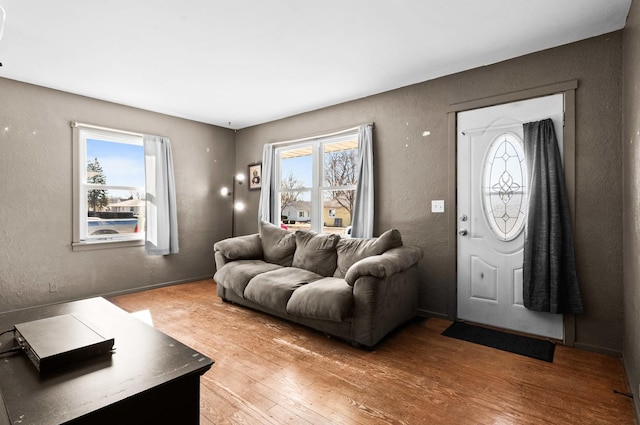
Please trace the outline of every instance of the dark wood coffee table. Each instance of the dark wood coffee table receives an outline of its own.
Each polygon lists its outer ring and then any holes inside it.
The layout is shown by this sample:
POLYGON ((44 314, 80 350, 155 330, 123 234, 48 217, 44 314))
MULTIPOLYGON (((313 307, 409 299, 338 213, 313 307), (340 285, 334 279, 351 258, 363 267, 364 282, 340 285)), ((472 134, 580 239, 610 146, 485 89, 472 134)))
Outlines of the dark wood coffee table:
MULTIPOLYGON (((209 358, 144 323, 101 297, 84 300, 0 314, 0 332, 12 328, 14 324, 69 313, 80 313, 101 328, 108 330, 115 339, 115 352, 110 356, 97 358, 46 373, 40 374, 23 352, 0 355, 0 425, 16 423, 42 425, 71 423, 76 424, 198 424, 200 415, 200 376, 210 369, 213 363, 209 358)), ((13 333, 0 336, 0 352, 12 346, 13 333)))

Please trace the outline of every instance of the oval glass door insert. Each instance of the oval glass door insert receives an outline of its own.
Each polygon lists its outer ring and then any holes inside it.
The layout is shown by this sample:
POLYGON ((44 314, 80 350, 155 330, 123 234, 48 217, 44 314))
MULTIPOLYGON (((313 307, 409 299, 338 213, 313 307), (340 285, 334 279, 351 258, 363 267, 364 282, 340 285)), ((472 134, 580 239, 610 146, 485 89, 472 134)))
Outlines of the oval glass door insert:
POLYGON ((506 241, 514 240, 524 228, 527 206, 527 174, 523 143, 520 137, 512 133, 503 133, 495 138, 489 146, 484 166, 482 191, 484 212, 486 218, 492 230, 499 239, 506 241))

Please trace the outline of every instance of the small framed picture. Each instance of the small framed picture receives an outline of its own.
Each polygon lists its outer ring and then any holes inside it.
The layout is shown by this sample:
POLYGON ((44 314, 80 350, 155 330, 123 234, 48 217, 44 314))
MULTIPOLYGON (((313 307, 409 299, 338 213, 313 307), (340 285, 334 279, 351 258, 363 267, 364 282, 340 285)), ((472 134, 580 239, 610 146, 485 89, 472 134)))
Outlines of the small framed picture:
POLYGON ((262 175, 261 170, 262 166, 261 162, 256 164, 248 165, 248 190, 261 190, 262 175))

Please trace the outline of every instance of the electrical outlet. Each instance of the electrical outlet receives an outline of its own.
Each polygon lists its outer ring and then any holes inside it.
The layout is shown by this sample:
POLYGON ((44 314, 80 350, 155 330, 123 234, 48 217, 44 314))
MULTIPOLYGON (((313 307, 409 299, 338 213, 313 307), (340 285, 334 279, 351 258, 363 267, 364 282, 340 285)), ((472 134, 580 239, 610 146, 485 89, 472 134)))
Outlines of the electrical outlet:
POLYGON ((431 212, 434 213, 444 213, 445 209, 445 205, 444 200, 432 200, 431 203, 431 212))
POLYGON ((50 282, 49 285, 49 291, 50 293, 54 293, 57 292, 57 284, 54 282, 50 282))

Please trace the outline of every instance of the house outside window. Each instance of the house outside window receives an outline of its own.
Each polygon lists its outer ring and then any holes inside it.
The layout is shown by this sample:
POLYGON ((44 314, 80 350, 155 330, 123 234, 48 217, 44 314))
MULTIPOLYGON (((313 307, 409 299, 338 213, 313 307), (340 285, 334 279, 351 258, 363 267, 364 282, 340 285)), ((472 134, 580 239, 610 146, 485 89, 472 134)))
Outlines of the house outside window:
POLYGON ((74 130, 74 198, 73 245, 74 249, 90 249, 107 244, 111 246, 124 245, 140 245, 144 243, 145 216, 145 159, 142 135, 78 126, 74 130))
POLYGON ((282 146, 276 149, 276 181, 280 182, 277 188, 275 216, 281 217, 282 222, 291 229, 312 230, 319 233, 330 233, 345 234, 347 227, 351 225, 357 182, 357 169, 358 147, 357 132, 322 138, 282 146))

